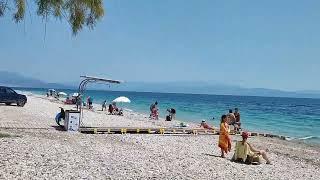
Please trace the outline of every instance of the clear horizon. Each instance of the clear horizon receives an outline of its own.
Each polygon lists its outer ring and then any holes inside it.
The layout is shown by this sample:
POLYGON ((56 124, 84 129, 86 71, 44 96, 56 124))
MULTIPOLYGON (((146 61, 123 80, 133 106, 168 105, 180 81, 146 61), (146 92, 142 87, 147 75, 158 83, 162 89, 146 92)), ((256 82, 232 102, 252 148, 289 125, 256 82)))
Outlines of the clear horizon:
POLYGON ((85 74, 124 80, 128 82, 143 82, 194 81, 212 82, 249 88, 265 88, 289 91, 310 90, 320 91, 318 80, 320 65, 318 58, 320 54, 320 36, 317 35, 320 30, 320 14, 318 13, 319 1, 293 2, 288 0, 263 2, 247 1, 236 1, 220 2, 207 0, 199 1, 158 1, 154 2, 143 0, 133 2, 128 0, 119 1, 111 0, 105 2, 106 14, 93 30, 84 29, 74 38, 67 22, 51 19, 47 24, 46 36, 44 38, 44 24, 41 19, 35 16, 36 12, 35 7, 31 7, 31 17, 27 14, 25 22, 17 25, 12 20, 11 13, 0 19, 0 25, 1 41, 0 45, 1 63, 0 70, 19 73, 23 75, 44 81, 61 83, 79 81, 79 75, 85 74))

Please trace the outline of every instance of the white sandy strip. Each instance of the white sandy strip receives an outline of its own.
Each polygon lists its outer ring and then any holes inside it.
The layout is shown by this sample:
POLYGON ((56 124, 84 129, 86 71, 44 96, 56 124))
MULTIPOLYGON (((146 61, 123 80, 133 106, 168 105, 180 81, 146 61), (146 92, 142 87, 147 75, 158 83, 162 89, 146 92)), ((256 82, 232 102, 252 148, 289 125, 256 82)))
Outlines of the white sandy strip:
MULTIPOLYGON (((1 105, 0 114, 1 121, 0 122, 0 127, 4 127, 6 125, 18 125, 22 126, 27 124, 35 128, 46 127, 51 128, 56 125, 56 124, 54 119, 56 115, 60 111, 59 107, 62 107, 66 110, 71 109, 75 109, 75 105, 66 105, 60 102, 53 98, 47 98, 42 96, 34 95, 28 95, 28 103, 22 108, 14 106, 7 106, 1 105)), ((105 111, 101 111, 101 106, 95 104, 94 111, 88 110, 84 110, 83 117, 83 122, 85 126, 97 127, 173 127, 179 123, 179 121, 167 122, 162 119, 160 120, 149 120, 149 117, 147 115, 133 112, 125 111, 123 116, 110 115, 105 111)), ((199 125, 189 123, 190 127, 194 127, 199 125)))
MULTIPOLYGON (((52 129, 20 129, 16 130, 12 129, 0 130, 15 135, 20 137, 0 138, 0 179, 320 179, 320 168, 319 147, 312 147, 307 145, 284 141, 276 139, 254 137, 249 140, 256 148, 269 150, 268 154, 274 165, 246 165, 234 163, 230 161, 232 153, 228 154, 227 159, 218 158, 220 151, 217 146, 218 136, 201 136, 185 135, 181 136, 167 135, 129 135, 91 134, 69 133, 52 129)), ((25 107, 5 106, 0 105, 0 123, 20 123, 43 123, 48 126, 55 125, 53 118, 60 104, 49 102, 48 100, 35 97, 28 97, 29 102, 25 107)), ((104 113, 98 113, 88 112, 84 117, 89 119, 87 123, 99 124, 107 126, 123 125, 138 126, 146 126, 171 125, 160 121, 154 124, 140 115, 135 115, 122 117, 105 115, 104 113)), ((233 136, 234 140, 239 138, 233 136)))

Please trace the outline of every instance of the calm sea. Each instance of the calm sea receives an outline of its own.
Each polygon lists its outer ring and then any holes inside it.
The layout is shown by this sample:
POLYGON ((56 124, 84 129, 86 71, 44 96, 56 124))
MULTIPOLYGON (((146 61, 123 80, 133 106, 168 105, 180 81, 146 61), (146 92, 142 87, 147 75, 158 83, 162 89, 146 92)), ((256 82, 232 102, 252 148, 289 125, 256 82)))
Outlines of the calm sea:
MULTIPOLYGON (((193 122, 201 122, 202 119, 206 119, 210 123, 218 126, 222 114, 226 114, 230 108, 233 109, 237 106, 240 110, 242 123, 244 129, 261 132, 272 133, 287 136, 293 139, 298 139, 310 143, 315 143, 320 144, 320 99, 287 98, 271 97, 232 96, 218 95, 204 95, 186 94, 164 93, 132 92, 100 91, 90 90, 86 92, 86 96, 91 96, 95 104, 101 104, 104 99, 110 102, 117 97, 122 96, 128 97, 132 102, 129 104, 123 104, 120 106, 142 113, 149 113, 149 105, 158 100, 160 112, 160 116, 165 117, 167 108, 175 108, 177 111, 176 119, 193 122)), ((45 95, 47 89, 16 88, 17 90, 28 91, 37 94, 41 94, 45 95)), ((60 90, 69 93, 77 92, 74 90, 60 90)))

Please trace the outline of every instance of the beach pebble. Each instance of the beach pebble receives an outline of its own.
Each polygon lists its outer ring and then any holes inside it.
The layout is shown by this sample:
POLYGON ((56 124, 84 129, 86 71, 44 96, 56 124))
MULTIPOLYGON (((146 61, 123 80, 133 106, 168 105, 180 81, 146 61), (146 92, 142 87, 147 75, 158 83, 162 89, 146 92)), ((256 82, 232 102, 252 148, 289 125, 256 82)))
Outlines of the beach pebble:
MULTIPOLYGON (((5 130, 18 137, 0 138, 0 179, 275 179, 316 179, 320 177, 319 164, 320 147, 312 147, 307 145, 284 141, 279 139, 254 136, 248 140, 257 148, 268 150, 267 154, 272 161, 273 165, 248 165, 236 163, 230 161, 234 151, 234 143, 242 138, 238 136, 232 136, 233 143, 231 153, 227 154, 227 159, 220 158, 220 152, 217 135, 187 135, 111 134, 92 134, 70 133, 49 128, 50 129, 19 129, 5 130)), ((53 117, 60 107, 73 108, 35 97, 28 97, 28 102, 24 108, 6 107, 0 107, 0 123, 28 123, 34 126, 43 126, 50 127, 55 125, 53 117)), ((99 125, 107 127, 113 126, 124 127, 172 127, 177 122, 171 122, 146 120, 144 115, 131 112, 122 116, 106 116, 102 113, 97 113, 85 110, 84 116, 86 125, 99 125)))

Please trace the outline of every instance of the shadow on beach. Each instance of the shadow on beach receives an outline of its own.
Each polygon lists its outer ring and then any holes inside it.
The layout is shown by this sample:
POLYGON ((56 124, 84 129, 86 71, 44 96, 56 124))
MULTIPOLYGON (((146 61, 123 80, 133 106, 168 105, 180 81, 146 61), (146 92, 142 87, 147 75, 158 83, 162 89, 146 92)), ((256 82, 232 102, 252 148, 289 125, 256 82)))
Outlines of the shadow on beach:
POLYGON ((214 157, 221 158, 221 156, 219 155, 217 155, 205 153, 203 155, 214 157))
POLYGON ((60 131, 65 131, 64 127, 58 126, 50 126, 53 127, 55 130, 60 131))

